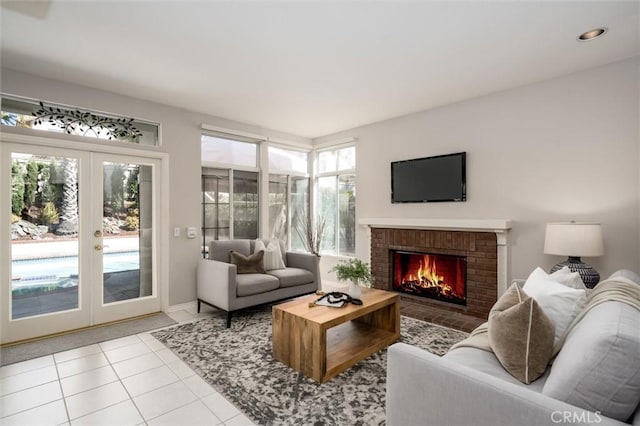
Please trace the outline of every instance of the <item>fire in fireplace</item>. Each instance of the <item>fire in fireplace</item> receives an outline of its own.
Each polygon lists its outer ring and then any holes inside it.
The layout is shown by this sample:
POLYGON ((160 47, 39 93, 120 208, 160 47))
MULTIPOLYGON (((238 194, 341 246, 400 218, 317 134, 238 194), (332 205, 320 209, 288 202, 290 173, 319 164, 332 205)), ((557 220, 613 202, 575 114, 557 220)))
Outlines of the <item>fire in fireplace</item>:
POLYGON ((437 254, 430 254, 401 251, 392 251, 393 259, 393 289, 396 291, 462 305, 466 305, 466 257, 437 254))

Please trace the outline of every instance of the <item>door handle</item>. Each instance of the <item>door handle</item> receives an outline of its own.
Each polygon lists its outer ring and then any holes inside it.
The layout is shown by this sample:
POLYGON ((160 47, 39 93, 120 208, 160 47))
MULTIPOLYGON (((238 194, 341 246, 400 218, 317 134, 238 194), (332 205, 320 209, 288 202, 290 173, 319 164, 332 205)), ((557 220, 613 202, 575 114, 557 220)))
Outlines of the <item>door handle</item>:
POLYGON ((97 244, 94 246, 94 250, 99 251, 101 251, 103 248, 103 246, 99 244, 97 244))

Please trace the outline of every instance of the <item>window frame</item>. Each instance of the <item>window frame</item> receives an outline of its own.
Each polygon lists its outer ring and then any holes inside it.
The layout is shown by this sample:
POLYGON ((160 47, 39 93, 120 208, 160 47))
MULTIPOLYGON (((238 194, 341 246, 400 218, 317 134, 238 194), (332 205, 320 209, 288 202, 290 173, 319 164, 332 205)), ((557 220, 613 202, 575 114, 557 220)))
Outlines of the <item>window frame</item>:
MULTIPOLYGON (((93 129, 93 136, 85 134, 69 133, 61 128, 54 130, 43 128, 27 127, 23 129, 37 137, 42 133, 48 134, 53 137, 62 135, 68 140, 75 138, 79 141, 89 143, 97 143, 109 145, 133 146, 146 149, 158 149, 162 147, 162 127, 161 123, 150 120, 102 111, 94 109, 25 97, 0 92, 0 109, 4 112, 24 117, 27 112, 27 104, 37 109, 56 110, 66 113, 74 113, 77 120, 79 114, 90 114, 98 118, 111 120, 111 124, 121 120, 130 120, 131 124, 144 134, 153 138, 153 143, 134 142, 116 137, 107 138, 99 136, 100 132, 108 133, 105 129, 109 127, 101 124, 97 134, 93 129), (10 108, 6 111, 2 108, 8 104, 10 108), (11 104, 17 104, 16 108, 11 109, 11 104), (148 128, 143 132, 139 127, 148 128), (26 111, 15 111, 22 109, 26 111), (152 132, 149 128, 155 129, 152 132)), ((1 124, 2 130, 15 128, 20 126, 15 125, 1 124)))
MULTIPOLYGON (((233 219, 234 215, 234 196, 235 192, 234 185, 234 172, 252 172, 257 173, 258 186, 257 221, 257 235, 261 234, 261 222, 260 217, 262 213, 260 200, 262 199, 261 186, 262 172, 259 166, 261 163, 261 151, 260 146, 264 141, 247 137, 225 134, 213 131, 202 130, 200 142, 201 146, 201 159, 200 163, 201 171, 201 186, 204 175, 205 177, 204 169, 209 169, 226 170, 228 174, 229 184, 229 239, 235 239, 235 234, 234 223, 233 219), (256 165, 255 167, 230 163, 210 161, 206 161, 202 159, 202 136, 208 136, 231 141, 254 144, 256 151, 256 165)), ((209 249, 205 247, 205 231, 204 210, 204 192, 201 187, 202 195, 201 211, 202 219, 201 225, 203 248, 203 256, 206 257, 205 253, 209 249)))
MULTIPOLYGON (((308 179, 308 201, 309 203, 307 207, 308 211, 312 211, 313 199, 313 183, 310 171, 314 166, 313 159, 314 153, 314 149, 306 149, 294 147, 286 145, 269 142, 266 149, 267 161, 266 160, 267 169, 266 173, 268 182, 270 183, 270 175, 274 175, 287 176, 286 197, 286 209, 287 213, 286 217, 287 225, 287 238, 285 243, 287 248, 291 250, 291 243, 292 233, 294 229, 292 221, 292 184, 293 178, 303 178, 308 179), (302 152, 307 154, 307 172, 301 172, 294 170, 278 169, 269 167, 269 147, 281 149, 287 151, 302 152)), ((268 229, 269 235, 271 234, 271 222, 268 229)))
POLYGON ((261 155, 260 145, 265 141, 239 136, 228 135, 210 131, 203 131, 201 133, 200 145, 201 155, 201 167, 236 170, 256 172, 260 173, 261 155), (206 161, 202 159, 202 136, 208 136, 231 141, 254 144, 256 151, 256 166, 251 166, 241 165, 233 163, 210 161, 206 161))
MULTIPOLYGON (((258 236, 263 237, 270 236, 273 228, 269 214, 270 175, 287 176, 286 193, 286 214, 287 228, 286 247, 291 250, 292 235, 294 231, 292 220, 292 185, 293 179, 298 178, 308 179, 308 203, 305 207, 315 221, 319 213, 319 203, 318 178, 331 177, 335 178, 334 194, 335 198, 335 216, 336 224, 332 238, 335 242, 335 249, 330 251, 322 251, 326 255, 353 257, 356 251, 355 240, 353 251, 346 252, 342 246, 340 236, 341 232, 340 203, 340 189, 341 177, 351 175, 353 179, 357 179, 356 167, 357 157, 354 158, 353 168, 338 170, 339 150, 352 148, 356 157, 356 142, 352 139, 348 142, 333 144, 329 146, 304 148, 285 144, 271 142, 266 136, 262 139, 253 138, 248 136, 236 135, 203 129, 200 134, 228 140, 255 144, 256 150, 256 167, 249 166, 201 160, 201 167, 228 170, 230 185, 230 200, 233 200, 233 171, 240 171, 257 172, 259 181, 258 196, 258 236), (290 151, 302 152, 307 154, 307 173, 294 170, 284 170, 277 168, 271 168, 269 162, 269 147, 290 151), (332 151, 336 153, 336 159, 335 170, 319 172, 319 156, 324 152, 332 151)), ((229 238, 234 239, 233 221, 230 222, 229 238)), ((233 203, 230 202, 230 214, 233 218, 233 203)))
POLYGON ((319 215, 316 207, 319 205, 318 194, 319 196, 318 183, 318 179, 326 177, 335 177, 335 212, 336 224, 333 237, 336 245, 335 251, 322 251, 322 254, 336 256, 353 257, 355 254, 355 247, 353 252, 342 251, 340 245, 340 202, 339 198, 340 178, 341 175, 354 175, 354 179, 357 179, 356 167, 338 170, 336 165, 336 171, 331 171, 319 172, 319 157, 322 152, 337 151, 348 148, 354 148, 356 157, 355 163, 357 163, 357 150, 355 141, 347 143, 335 145, 314 150, 314 156, 313 160, 314 170, 313 189, 314 187, 313 204, 313 208, 311 211, 315 212, 315 216, 319 215))

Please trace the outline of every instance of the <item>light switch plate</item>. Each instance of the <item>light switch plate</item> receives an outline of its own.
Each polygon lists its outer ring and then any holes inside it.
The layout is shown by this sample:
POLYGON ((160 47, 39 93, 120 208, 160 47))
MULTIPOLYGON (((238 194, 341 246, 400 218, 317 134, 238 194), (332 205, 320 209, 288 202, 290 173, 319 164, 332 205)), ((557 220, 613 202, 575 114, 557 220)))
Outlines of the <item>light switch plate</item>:
POLYGON ((196 238, 197 234, 197 229, 194 227, 188 227, 187 230, 187 237, 191 239, 196 238))
POLYGON ((181 232, 180 227, 175 227, 174 230, 173 236, 176 237, 180 237, 181 232))

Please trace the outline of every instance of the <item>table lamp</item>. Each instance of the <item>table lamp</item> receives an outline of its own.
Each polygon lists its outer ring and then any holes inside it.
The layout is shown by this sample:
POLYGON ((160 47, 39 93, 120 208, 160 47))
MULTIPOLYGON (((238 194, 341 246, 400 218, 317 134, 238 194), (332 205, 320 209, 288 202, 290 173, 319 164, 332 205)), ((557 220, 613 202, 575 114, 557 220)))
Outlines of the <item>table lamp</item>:
POLYGON ((561 223, 550 223, 546 225, 544 249, 544 254, 568 256, 567 260, 557 264, 551 269, 550 274, 567 265, 572 272, 578 272, 583 282, 587 288, 593 288, 599 282, 600 277, 597 271, 592 267, 581 261, 581 257, 591 257, 602 256, 604 252, 603 245, 603 238, 600 224, 596 223, 580 223, 573 221, 561 223))

